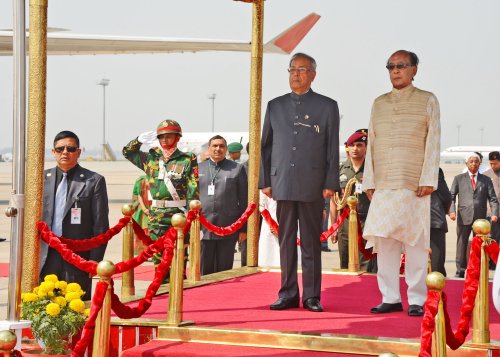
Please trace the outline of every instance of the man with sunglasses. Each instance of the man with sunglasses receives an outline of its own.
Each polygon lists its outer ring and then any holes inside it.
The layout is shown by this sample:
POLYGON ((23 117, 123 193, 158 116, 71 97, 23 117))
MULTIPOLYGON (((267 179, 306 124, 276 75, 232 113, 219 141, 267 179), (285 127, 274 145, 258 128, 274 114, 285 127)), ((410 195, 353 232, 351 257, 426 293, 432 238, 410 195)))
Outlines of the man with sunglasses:
MULTIPOLYGON (((78 162, 81 153, 78 136, 70 131, 62 131, 55 136, 52 152, 58 166, 44 171, 43 219, 55 235, 70 239, 79 240, 91 238, 106 232, 109 228, 108 212, 109 212, 106 184, 104 177, 80 166, 78 162)), ((42 241, 41 246, 40 263, 41 267, 40 276, 41 282, 47 274, 56 274, 60 280, 79 283, 85 293, 82 299, 91 300, 91 278, 88 273, 82 271, 67 262, 52 248, 42 241)), ((107 244, 87 251, 75 252, 85 259, 100 262, 103 258, 107 244)))
POLYGON ((321 241, 323 208, 325 199, 331 197, 335 191, 340 189, 339 182, 339 112, 337 103, 332 99, 316 93, 310 87, 316 75, 316 61, 311 57, 303 53, 296 53, 291 58, 288 69, 291 92, 274 99, 268 103, 263 127, 261 148, 262 152, 259 186, 263 193, 277 201, 277 216, 279 227, 281 278, 281 287, 278 294, 278 300, 270 306, 270 310, 281 310, 299 307, 300 299, 297 277, 297 230, 300 225, 303 288, 302 303, 304 308, 314 312, 320 312, 324 310, 320 303, 321 283, 321 241))
POLYGON ((422 316, 427 293, 425 282, 430 244, 430 194, 437 189, 440 154, 440 117, 438 100, 432 93, 418 89, 411 84, 417 72, 418 58, 412 51, 400 50, 391 55, 386 65, 393 88, 391 92, 382 95, 374 100, 368 134, 369 134, 367 155, 365 163, 363 188, 371 202, 364 230, 364 238, 370 241, 378 255, 378 266, 377 279, 383 303, 371 309, 371 313, 386 313, 403 310, 399 285, 399 270, 402 250, 406 253, 405 276, 408 287, 408 316, 422 316))

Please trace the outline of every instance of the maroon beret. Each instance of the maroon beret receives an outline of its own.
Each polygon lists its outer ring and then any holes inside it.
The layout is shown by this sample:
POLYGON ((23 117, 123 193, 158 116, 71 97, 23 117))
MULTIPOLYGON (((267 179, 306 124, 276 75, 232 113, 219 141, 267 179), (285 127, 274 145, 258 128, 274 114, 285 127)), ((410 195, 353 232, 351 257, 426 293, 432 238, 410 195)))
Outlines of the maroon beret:
POLYGON ((345 143, 345 146, 349 146, 356 142, 362 142, 367 143, 367 139, 368 139, 367 135, 368 131, 367 129, 361 129, 357 130, 349 137, 345 143))

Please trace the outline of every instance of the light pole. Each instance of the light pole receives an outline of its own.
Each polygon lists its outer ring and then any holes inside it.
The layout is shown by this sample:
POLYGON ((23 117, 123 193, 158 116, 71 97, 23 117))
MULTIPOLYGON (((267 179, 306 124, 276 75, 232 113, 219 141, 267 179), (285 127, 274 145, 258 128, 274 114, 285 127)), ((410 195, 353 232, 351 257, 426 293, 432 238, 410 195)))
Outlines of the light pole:
POLYGON ((110 81, 109 79, 103 78, 97 84, 97 85, 101 85, 103 89, 103 128, 102 149, 102 158, 104 162, 106 159, 106 138, 105 133, 106 105, 106 86, 108 86, 110 81))
POLYGON ((214 132, 215 114, 215 105, 216 93, 211 93, 213 94, 208 95, 208 99, 212 100, 212 132, 214 132))
POLYGON ((459 147, 460 143, 460 131, 461 125, 457 125, 457 144, 459 147))

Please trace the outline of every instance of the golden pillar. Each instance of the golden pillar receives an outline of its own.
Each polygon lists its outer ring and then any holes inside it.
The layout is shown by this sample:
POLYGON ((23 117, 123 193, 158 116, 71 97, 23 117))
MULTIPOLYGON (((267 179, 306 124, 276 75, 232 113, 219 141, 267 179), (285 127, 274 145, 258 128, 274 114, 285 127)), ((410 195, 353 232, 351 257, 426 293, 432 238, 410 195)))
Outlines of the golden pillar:
MULTIPOLYGON (((253 9, 251 55, 250 101, 249 140, 249 147, 250 151, 248 165, 248 198, 249 202, 254 202, 258 205, 259 200, 258 179, 259 175, 260 153, 261 129, 262 76, 263 40, 264 0, 239 0, 245 2, 252 3, 253 9)), ((254 267, 258 265, 258 250, 259 228, 260 216, 257 208, 249 218, 247 226, 247 266, 254 267)))
MULTIPOLYGON (((197 218, 192 221, 190 231, 190 237, 189 260, 189 281, 193 283, 197 282, 201 280, 200 269, 200 262, 201 258, 200 247, 200 220, 198 215, 197 218)), ((190 209, 194 211, 200 212, 202 207, 200 200, 194 200, 190 202, 190 209)))
POLYGON ((477 292, 473 314, 473 328, 472 343, 490 343, 489 318, 489 304, 488 289, 489 267, 489 258, 484 248, 488 244, 488 235, 491 230, 491 225, 486 219, 479 219, 474 222, 472 227, 475 235, 479 236, 482 240, 480 255, 480 271, 478 291, 477 292))
POLYGON ((111 303, 111 290, 110 281, 112 276, 115 272, 116 268, 112 261, 100 261, 97 267, 97 272, 100 278, 100 282, 104 282, 108 284, 108 286, 101 310, 98 314, 95 327, 93 345, 93 357, 105 357, 109 356, 110 323, 111 303))
POLYGON ((173 257, 170 269, 169 304, 167 320, 167 324, 171 326, 184 326, 194 323, 190 321, 182 321, 183 307, 182 308, 183 300, 184 253, 184 235, 183 231, 186 223, 186 219, 183 214, 178 213, 173 216, 171 221, 177 232, 177 239, 173 257))
MULTIPOLYGON (((122 214, 125 216, 130 217, 129 223, 125 226, 123 230, 122 251, 122 261, 127 261, 133 258, 134 254, 134 234, 132 216, 134 212, 134 208, 131 204, 127 204, 122 206, 122 214)), ((128 298, 135 295, 134 269, 132 269, 122 273, 122 282, 121 295, 122 299, 128 298)))
POLYGON ((435 317, 435 328, 433 334, 433 341, 432 345, 433 353, 432 355, 436 357, 446 357, 446 339, 445 320, 443 307, 442 296, 441 298, 442 291, 445 285, 445 279, 444 275, 439 272, 432 272, 427 275, 426 280, 426 284, 429 290, 437 291, 439 294, 439 298, 438 311, 435 317))
POLYGON ((350 210, 349 214, 348 231, 348 255, 349 259, 348 266, 348 272, 358 272, 360 269, 359 257, 358 238, 358 224, 357 209, 358 199, 354 196, 350 196, 346 199, 350 210))
POLYGON ((30 291, 38 284, 39 276, 39 256, 40 244, 35 224, 42 216, 43 178, 45 145, 46 107, 46 100, 47 52, 46 48, 47 40, 47 16, 48 0, 30 0, 29 41, 29 70, 28 103, 27 145, 26 160, 26 184, 24 233, 22 290, 30 291))
POLYGON ((17 342, 17 338, 15 333, 9 330, 2 330, 4 331, 0 331, 0 354, 1 352, 4 357, 10 357, 12 351, 15 347, 17 342))

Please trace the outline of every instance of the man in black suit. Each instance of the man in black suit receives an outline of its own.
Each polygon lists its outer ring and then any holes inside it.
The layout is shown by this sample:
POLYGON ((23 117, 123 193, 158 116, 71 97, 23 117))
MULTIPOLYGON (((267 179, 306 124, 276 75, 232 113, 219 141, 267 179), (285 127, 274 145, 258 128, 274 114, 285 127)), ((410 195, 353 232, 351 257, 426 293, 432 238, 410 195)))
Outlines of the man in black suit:
MULTIPOLYGON (((77 240, 81 240, 93 237, 106 232, 109 228, 108 212, 109 212, 106 184, 104 177, 96 173, 81 167, 77 162, 81 152, 78 136, 70 131, 62 131, 55 136, 52 152, 57 163, 57 166, 44 172, 43 219, 55 234, 62 237, 77 240)), ((48 274, 56 274, 60 280, 79 283, 86 293, 81 299, 90 300, 92 287, 91 278, 88 273, 82 271, 65 261, 61 255, 42 241, 40 259, 40 281, 48 274)), ((106 244, 88 251, 76 253, 85 259, 100 262, 104 256, 106 244)))
POLYGON ((339 113, 337 103, 332 99, 314 92, 310 87, 316 75, 316 61, 311 57, 302 53, 295 53, 289 64, 289 82, 292 92, 276 98, 268 103, 263 128, 261 148, 262 153, 259 186, 263 193, 277 201, 277 216, 279 227, 281 282, 278 300, 269 307, 273 310, 280 310, 298 307, 300 300, 297 278, 297 249, 296 242, 298 223, 300 227, 303 289, 302 303, 304 308, 316 312, 324 311, 320 303, 321 281, 321 245, 320 240, 324 199, 331 197, 339 188, 339 113))
POLYGON ((439 168, 438 185, 437 190, 431 194, 431 226, 430 235, 431 263, 432 271, 436 271, 441 273, 446 277, 445 263, 446 249, 446 233, 448 229, 446 218, 447 213, 449 212, 452 201, 450 191, 445 180, 444 174, 441 168, 439 168))
POLYGON ((479 173, 480 157, 475 153, 470 153, 466 158, 467 172, 455 176, 451 188, 452 203, 450 211, 450 218, 457 221, 457 239, 456 262, 457 271, 455 276, 460 278, 464 277, 468 262, 467 249, 468 242, 472 227, 473 222, 478 219, 486 219, 487 211, 487 202, 489 202, 491 209, 491 222, 495 223, 498 220, 499 208, 492 182, 490 178, 479 173), (455 206, 458 197, 458 213, 455 206))
MULTIPOLYGON (((200 200, 202 204, 202 211, 207 220, 216 226, 228 226, 238 220, 247 207, 248 195, 248 184, 246 171, 242 165, 226 158, 227 146, 226 140, 219 134, 210 139, 208 146, 209 159, 199 164, 199 178, 200 200)), ((237 242, 246 240, 245 227, 240 231, 228 236, 219 236, 202 227, 203 236, 200 243, 201 255, 201 274, 204 275, 232 269, 234 261, 234 250, 237 242)))

